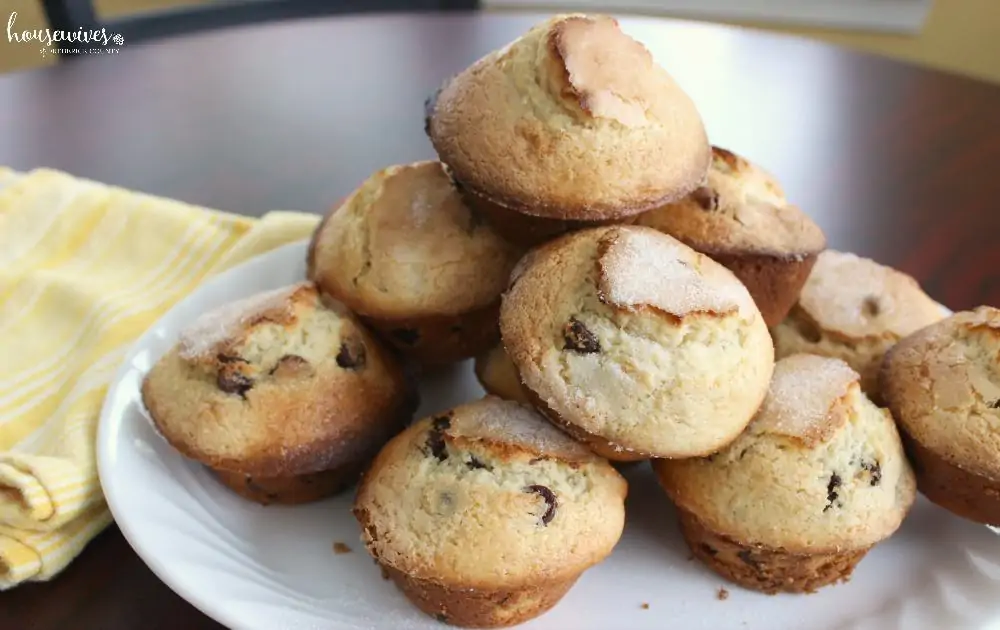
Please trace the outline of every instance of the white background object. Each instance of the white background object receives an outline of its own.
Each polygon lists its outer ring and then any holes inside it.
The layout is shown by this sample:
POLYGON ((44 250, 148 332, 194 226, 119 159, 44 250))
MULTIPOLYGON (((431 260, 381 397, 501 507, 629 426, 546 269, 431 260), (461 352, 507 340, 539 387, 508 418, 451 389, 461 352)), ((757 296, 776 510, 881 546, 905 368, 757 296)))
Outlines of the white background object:
MULTIPOLYGON (((254 505, 223 488, 203 467, 180 456, 156 434, 144 411, 139 388, 146 371, 175 342, 179 330, 200 314, 226 302, 304 279, 305 242, 282 247, 215 277, 175 307, 136 343, 109 390, 99 427, 98 452, 101 483, 118 526, 139 555, 166 584, 205 613, 234 630, 411 630, 441 630, 445 626, 417 611, 381 574, 359 542, 359 529, 350 512, 352 492, 316 504, 291 507, 254 505), (334 542, 346 543, 354 552, 335 556, 334 542)), ((585 630, 682 628, 686 630, 774 630, 790 629, 950 630, 995 628, 1000 616, 1000 539, 987 528, 960 520, 920 498, 897 535, 868 553, 849 583, 826 588, 813 595, 761 595, 729 584, 692 559, 680 536, 674 512, 644 463, 631 471, 625 534, 609 560, 588 571, 553 611, 522 626, 525 630, 585 630), (721 587, 729 592, 724 602, 717 597, 721 587)), ((483 395, 468 361, 421 384, 422 404, 418 418, 483 395)))
POLYGON ((930 9, 932 0, 484 0, 483 6, 487 8, 558 9, 565 11, 597 11, 609 13, 622 13, 635 12, 701 19, 762 21, 781 24, 828 28, 837 28, 906 33, 918 33, 930 9))

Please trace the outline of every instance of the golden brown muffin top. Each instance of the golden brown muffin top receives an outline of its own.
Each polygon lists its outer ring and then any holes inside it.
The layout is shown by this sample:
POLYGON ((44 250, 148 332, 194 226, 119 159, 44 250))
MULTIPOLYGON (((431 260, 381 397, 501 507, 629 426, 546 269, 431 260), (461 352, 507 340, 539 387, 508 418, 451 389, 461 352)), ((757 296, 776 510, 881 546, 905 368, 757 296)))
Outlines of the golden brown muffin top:
POLYGON ((820 254, 801 294, 797 306, 818 325, 823 332, 841 339, 888 338, 896 340, 942 318, 941 307, 925 293, 914 278, 892 268, 854 254, 827 250, 820 254))
POLYGON ((713 147, 711 164, 706 183, 681 200, 647 212, 639 217, 638 224, 652 227, 671 235, 698 250, 711 254, 723 253, 730 254, 748 253, 792 257, 814 254, 826 248, 826 240, 822 230, 799 208, 789 203, 779 184, 771 175, 742 157, 719 147, 713 147))
POLYGON ((310 260, 310 275, 320 287, 361 315, 391 319, 439 315, 457 315, 496 303, 522 250, 501 239, 491 228, 468 210, 439 161, 426 161, 386 168, 374 174, 332 212, 316 232, 310 260))
POLYGON ((974 310, 959 312, 902 340, 888 353, 881 377, 883 395, 901 425, 915 440, 956 466, 993 479, 1000 479, 1000 309, 984 306, 974 310))
POLYGON ((808 354, 798 354, 787 357, 778 362, 766 397, 752 425, 750 430, 794 438, 807 447, 812 447, 827 440, 845 424, 849 414, 837 403, 846 396, 851 386, 859 382, 859 374, 842 361, 808 354))
POLYGON ((867 547, 891 535, 898 528, 916 497, 916 484, 890 413, 874 405, 860 390, 859 375, 841 360, 801 354, 777 361, 768 394, 753 422, 737 439, 712 457, 657 461, 653 464, 663 486, 681 508, 693 513, 710 529, 746 545, 763 545, 796 553, 822 553, 867 547))
POLYGON ((301 283, 222 306, 203 315, 182 331, 179 342, 156 363, 142 383, 143 400, 158 431, 182 454, 220 470, 265 476, 294 475, 320 471, 376 445, 397 430, 412 412, 415 398, 393 357, 342 307, 322 302, 313 284, 301 283))
POLYGON ((430 104, 427 131, 438 153, 460 182, 474 193, 524 213, 559 219, 599 220, 629 216, 687 194, 704 179, 709 160, 709 147, 702 120, 693 102, 641 44, 622 32, 614 19, 604 16, 566 15, 549 19, 501 50, 489 54, 449 81, 430 104))
POLYGON ((417 421, 390 442, 377 456, 359 487, 353 511, 362 526, 365 545, 380 562, 414 576, 469 588, 500 589, 526 586, 541 579, 559 579, 573 575, 606 558, 622 535, 627 483, 608 463, 551 425, 532 408, 490 396, 417 421))
POLYGON ((763 320, 747 290, 726 268, 669 236, 647 227, 612 226, 578 231, 547 244, 526 256, 512 274, 512 286, 504 295, 499 318, 504 345, 523 382, 561 420, 633 454, 669 457, 700 455, 714 451, 740 433, 753 416, 765 394, 773 366, 773 345, 763 320))

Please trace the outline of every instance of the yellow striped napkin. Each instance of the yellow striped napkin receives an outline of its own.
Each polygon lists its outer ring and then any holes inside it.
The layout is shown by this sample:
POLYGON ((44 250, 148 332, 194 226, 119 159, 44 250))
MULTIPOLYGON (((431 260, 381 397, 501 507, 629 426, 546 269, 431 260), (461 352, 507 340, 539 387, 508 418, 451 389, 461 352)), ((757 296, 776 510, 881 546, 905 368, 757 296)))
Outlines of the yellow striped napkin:
POLYGON ((319 217, 291 212, 273 212, 258 220, 224 213, 112 187, 44 168, 24 174, 0 167, 0 590, 31 580, 47 580, 60 572, 111 520, 97 478, 94 441, 104 392, 132 342, 171 306, 210 275, 280 245, 308 237, 319 217))

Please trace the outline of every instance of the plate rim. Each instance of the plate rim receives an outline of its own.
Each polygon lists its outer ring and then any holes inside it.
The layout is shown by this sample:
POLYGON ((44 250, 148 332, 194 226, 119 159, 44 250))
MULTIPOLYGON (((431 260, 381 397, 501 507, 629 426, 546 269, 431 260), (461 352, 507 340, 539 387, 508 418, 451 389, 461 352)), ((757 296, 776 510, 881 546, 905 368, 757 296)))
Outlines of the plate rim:
MULTIPOLYGON (((103 399, 96 434, 96 459, 98 479, 110 513, 123 537, 133 551, 159 580, 175 593, 203 614, 228 628, 247 628, 244 619, 226 607, 217 605, 211 595, 211 591, 200 591, 188 580, 183 579, 181 574, 171 569, 168 562, 141 543, 134 520, 130 524, 129 512, 119 494, 122 481, 113 474, 116 467, 114 441, 121 431, 126 416, 121 413, 114 417, 115 400, 128 374, 135 369, 133 363, 137 355, 147 344, 152 333, 177 311, 186 308, 216 287, 232 282, 233 277, 251 273, 254 268, 272 265, 275 259, 304 259, 309 241, 305 238, 282 245, 261 253, 208 277, 176 302, 153 322, 132 342, 114 374, 103 399)), ((938 304, 946 315, 952 314, 951 308, 938 304)))

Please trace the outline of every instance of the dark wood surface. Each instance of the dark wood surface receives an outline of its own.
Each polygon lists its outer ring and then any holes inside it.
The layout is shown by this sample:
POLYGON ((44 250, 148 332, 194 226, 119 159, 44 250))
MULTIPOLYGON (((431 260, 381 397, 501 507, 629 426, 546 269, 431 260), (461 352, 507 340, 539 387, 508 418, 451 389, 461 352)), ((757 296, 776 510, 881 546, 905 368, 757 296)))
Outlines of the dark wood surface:
MULTIPOLYGON (((444 78, 524 31, 541 16, 456 15, 336 18, 245 28, 123 48, 120 54, 79 60, 50 69, 0 78, 0 164, 23 169, 45 166, 123 186, 250 215, 278 208, 322 212, 374 171, 389 164, 433 157, 422 130, 422 102, 444 78)), ((1000 303, 1000 88, 804 41, 741 30, 670 21, 623 19, 624 27, 645 42, 699 103, 713 142, 749 156, 775 174, 795 201, 825 229, 831 246, 869 256, 915 275, 932 296, 954 309, 1000 303)), ((218 628, 159 582, 112 527, 98 538, 64 574, 49 584, 30 584, 0 595, 0 628, 46 629, 218 628)))

